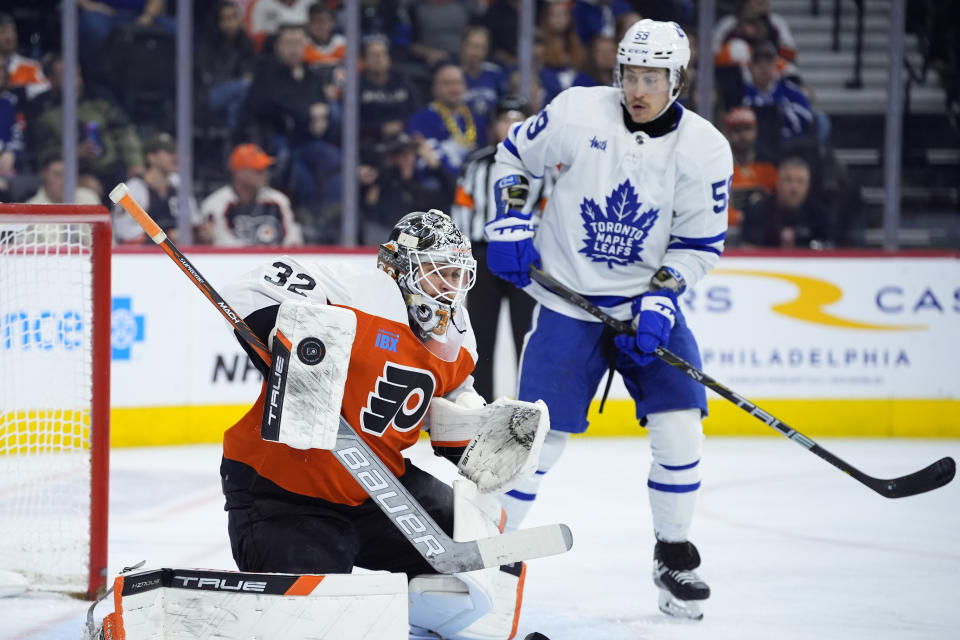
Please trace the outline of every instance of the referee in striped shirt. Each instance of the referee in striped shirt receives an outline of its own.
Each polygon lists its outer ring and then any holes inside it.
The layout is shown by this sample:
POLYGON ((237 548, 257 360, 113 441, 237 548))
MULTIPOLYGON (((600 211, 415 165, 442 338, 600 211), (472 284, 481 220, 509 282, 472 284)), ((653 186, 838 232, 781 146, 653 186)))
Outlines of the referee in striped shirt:
MULTIPOLYGON (((466 301, 477 340, 478 361, 473 373, 475 390, 488 400, 493 400, 493 356, 501 305, 504 299, 509 300, 510 318, 515 348, 519 358, 524 336, 530 325, 534 303, 532 298, 516 287, 492 274, 488 269, 486 259, 487 243, 484 239, 484 225, 496 217, 496 207, 490 175, 498 143, 505 139, 510 127, 524 120, 529 114, 528 102, 520 96, 506 95, 499 99, 488 133, 489 146, 473 151, 465 160, 459 175, 451 215, 458 228, 470 237, 474 256, 478 263, 476 284, 468 294, 466 301)), ((527 208, 536 207, 535 218, 541 210, 554 177, 546 171, 544 180, 531 180, 530 194, 539 196, 529 198, 527 208)))

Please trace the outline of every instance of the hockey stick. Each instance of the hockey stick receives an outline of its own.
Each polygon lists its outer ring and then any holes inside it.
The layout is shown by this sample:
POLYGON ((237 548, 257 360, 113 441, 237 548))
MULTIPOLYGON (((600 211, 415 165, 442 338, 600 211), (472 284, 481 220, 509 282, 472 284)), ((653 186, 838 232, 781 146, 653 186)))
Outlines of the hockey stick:
MULTIPOLYGON (((825 449, 809 438, 784 423, 755 404, 726 387, 682 358, 663 347, 657 347, 655 354, 663 361, 676 368, 774 429, 886 498, 900 498, 927 492, 946 485, 954 478, 956 465, 952 457, 945 457, 918 471, 901 477, 890 479, 875 478, 864 473, 825 449)), ((560 297, 599 319, 607 326, 619 333, 629 333, 633 331, 629 323, 615 319, 582 296, 574 292, 541 270, 531 266, 530 276, 540 284, 560 297)))
MULTIPOLYGON (((476 570, 564 553, 572 547, 572 535, 569 528, 562 524, 546 525, 470 541, 456 542, 443 531, 344 418, 340 416, 336 445, 331 451, 337 460, 364 489, 374 502, 437 572, 449 574, 476 570)), ((162 248, 266 363, 271 363, 271 353, 254 332, 178 249, 149 215, 130 195, 126 184, 120 183, 110 193, 110 199, 125 209, 137 222, 152 240, 162 248)))

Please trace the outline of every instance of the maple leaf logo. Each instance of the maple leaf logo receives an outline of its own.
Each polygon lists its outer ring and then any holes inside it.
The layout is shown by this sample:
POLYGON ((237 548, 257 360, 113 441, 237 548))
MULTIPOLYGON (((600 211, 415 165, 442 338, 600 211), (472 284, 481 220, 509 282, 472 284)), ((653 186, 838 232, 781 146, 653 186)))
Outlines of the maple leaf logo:
POLYGON ((602 209, 593 199, 585 198, 579 207, 586 235, 583 240, 584 246, 578 251, 588 256, 593 262, 607 262, 609 269, 615 265, 626 265, 633 262, 642 262, 640 255, 644 241, 659 215, 659 209, 649 208, 643 212, 635 190, 629 180, 624 180, 605 200, 606 209, 602 209))

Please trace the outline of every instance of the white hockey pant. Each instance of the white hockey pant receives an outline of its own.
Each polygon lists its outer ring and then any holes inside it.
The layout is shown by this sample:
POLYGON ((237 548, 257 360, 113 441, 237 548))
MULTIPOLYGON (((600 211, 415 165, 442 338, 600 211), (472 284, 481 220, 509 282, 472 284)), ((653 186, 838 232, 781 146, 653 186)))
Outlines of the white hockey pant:
POLYGON ((506 531, 517 530, 536 499, 541 483, 545 475, 559 459, 569 439, 570 434, 566 432, 551 430, 547 432, 541 451, 536 472, 527 480, 521 483, 512 490, 498 496, 506 514, 506 531))
POLYGON ((687 540, 697 496, 701 482, 700 460, 702 451, 703 434, 699 408, 650 414, 647 418, 647 428, 649 433, 652 461, 648 478, 648 490, 655 535, 659 540, 667 542, 682 542, 687 540))

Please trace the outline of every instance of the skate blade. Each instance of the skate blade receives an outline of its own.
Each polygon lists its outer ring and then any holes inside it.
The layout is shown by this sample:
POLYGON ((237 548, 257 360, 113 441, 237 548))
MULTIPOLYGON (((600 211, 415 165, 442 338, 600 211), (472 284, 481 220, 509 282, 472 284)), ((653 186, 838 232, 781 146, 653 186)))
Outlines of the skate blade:
POLYGON ((675 597, 665 589, 660 589, 659 606, 660 611, 669 616, 682 620, 697 621, 702 620, 703 616, 701 601, 680 600, 675 597))

